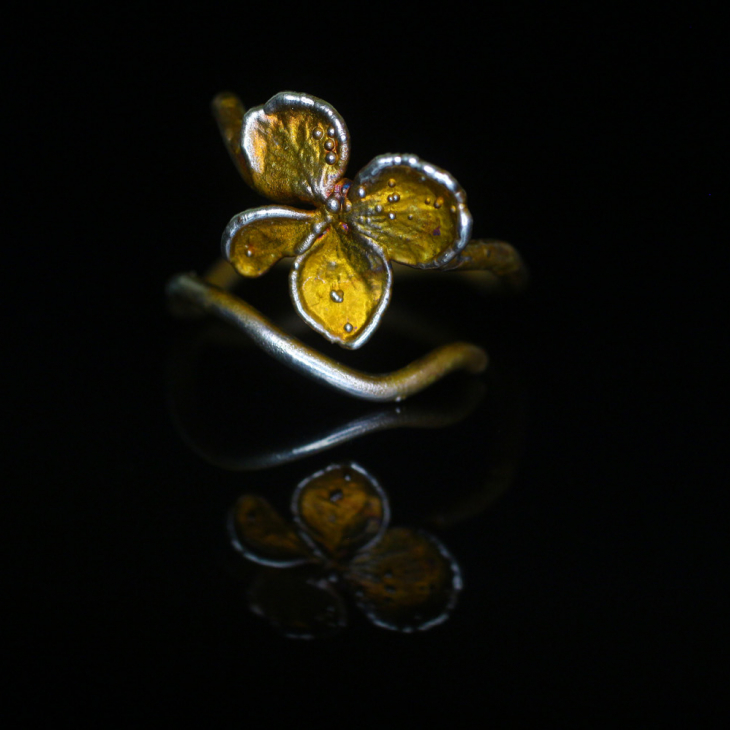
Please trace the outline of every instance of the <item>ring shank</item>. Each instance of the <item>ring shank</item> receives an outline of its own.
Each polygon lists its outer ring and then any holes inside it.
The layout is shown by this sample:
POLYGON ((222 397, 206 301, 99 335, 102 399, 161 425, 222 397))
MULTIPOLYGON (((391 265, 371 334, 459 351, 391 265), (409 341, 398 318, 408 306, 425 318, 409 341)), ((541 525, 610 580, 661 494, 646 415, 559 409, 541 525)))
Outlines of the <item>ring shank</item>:
MULTIPOLYGON (((401 369, 386 374, 369 374, 346 366, 324 355, 284 332, 259 312, 241 299, 219 287, 192 274, 184 273, 174 276, 167 284, 167 295, 174 300, 181 300, 205 312, 214 314, 245 332, 258 346, 281 362, 307 376, 353 397, 371 401, 399 401, 426 388, 455 370, 462 369, 472 373, 483 372, 489 359, 483 349, 470 343, 456 342, 439 347, 401 369)), ((213 273, 221 280, 230 276, 224 267, 217 267, 213 273)))

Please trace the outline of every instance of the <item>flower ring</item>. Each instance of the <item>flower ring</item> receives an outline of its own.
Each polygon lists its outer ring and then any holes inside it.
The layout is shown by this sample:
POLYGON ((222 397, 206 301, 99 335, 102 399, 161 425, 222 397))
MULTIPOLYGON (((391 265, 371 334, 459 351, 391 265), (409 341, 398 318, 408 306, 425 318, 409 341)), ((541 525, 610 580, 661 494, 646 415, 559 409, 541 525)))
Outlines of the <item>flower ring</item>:
POLYGON ((242 329, 260 347, 280 361, 318 381, 356 398, 379 401, 401 400, 420 391, 460 368, 476 374, 486 367, 488 359, 482 347, 461 341, 442 345, 400 369, 380 374, 365 373, 338 362, 280 330, 276 325, 232 292, 234 270, 246 277, 259 277, 283 257, 296 257, 290 275, 290 291, 296 310, 315 331, 347 349, 357 349, 371 337, 389 303, 393 277, 391 261, 414 268, 488 272, 484 283, 502 282, 519 289, 527 277, 520 255, 510 244, 492 239, 470 240, 472 225, 464 191, 450 174, 410 154, 387 154, 374 158, 352 181, 344 177, 350 151, 349 135, 343 120, 327 102, 302 93, 280 92, 265 104, 246 111, 237 96, 226 92, 213 99, 213 110, 227 147, 244 180, 255 190, 275 203, 234 215, 221 238, 225 261, 213 266, 204 278, 185 272, 171 278, 166 288, 175 312, 183 316, 208 311, 242 329), (311 206, 302 210, 292 204, 311 206))
POLYGON ((223 254, 240 274, 251 278, 262 275, 284 256, 297 256, 290 275, 290 293, 297 311, 311 327, 331 341, 350 349, 358 348, 371 337, 389 303, 392 284, 390 260, 419 269, 440 268, 452 260, 469 242, 472 226, 464 191, 450 174, 410 154, 387 154, 376 157, 351 181, 344 177, 350 151, 349 135, 343 119, 328 103, 304 93, 280 92, 262 106, 252 108, 243 116, 238 151, 241 173, 254 190, 278 204, 241 212, 230 221, 222 237, 223 254), (304 211, 286 204, 303 202, 316 208, 304 211))

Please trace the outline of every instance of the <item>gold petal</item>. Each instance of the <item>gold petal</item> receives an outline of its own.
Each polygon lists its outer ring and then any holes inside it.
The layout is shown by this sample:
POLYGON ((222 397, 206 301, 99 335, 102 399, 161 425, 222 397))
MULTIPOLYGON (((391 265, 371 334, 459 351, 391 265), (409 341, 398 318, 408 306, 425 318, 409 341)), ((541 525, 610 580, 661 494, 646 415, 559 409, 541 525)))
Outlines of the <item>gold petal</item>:
POLYGON ((303 566, 284 570, 261 568, 248 590, 249 606, 252 612, 268 620, 272 626, 288 638, 313 639, 332 635, 347 625, 347 614, 343 600, 327 577, 317 567, 303 566))
POLYGON ((222 252, 240 274, 250 277, 257 277, 268 271, 271 266, 283 257, 295 255, 307 249, 319 231, 317 225, 323 218, 321 211, 304 211, 282 206, 267 206, 255 209, 250 209, 233 217, 222 235, 222 252))
POLYGON ((230 514, 230 531, 234 546, 250 560, 260 564, 283 567, 301 564, 311 559, 310 551, 291 524, 283 519, 265 499, 254 495, 243 495, 237 502, 230 514))
POLYGON ((446 620, 455 603, 462 584, 459 567, 443 545, 435 538, 427 533, 405 528, 387 530, 381 540, 370 549, 359 553, 350 563, 345 576, 353 587, 358 604, 373 623, 389 629, 406 632, 428 629, 446 620))
POLYGON ((332 465, 306 479, 297 487, 292 499, 292 513, 304 537, 325 552, 329 557, 341 562, 347 560, 360 550, 371 545, 379 539, 389 520, 389 509, 387 497, 373 477, 361 467, 353 463, 332 465))
POLYGON ((392 274, 390 267, 378 247, 365 242, 356 242, 346 230, 346 224, 333 222, 315 241, 306 253, 296 259, 290 275, 290 292, 297 310, 311 327, 331 341, 351 349, 359 348, 371 336, 389 302, 392 274))
POLYGON ((314 203, 323 202, 330 196, 335 185, 344 174, 349 156, 349 134, 342 118, 329 104, 315 97, 291 92, 279 92, 264 105, 248 110, 243 119, 241 146, 251 178, 252 185, 256 191, 275 202, 290 203, 302 200, 314 203))
POLYGON ((352 206, 347 219, 355 236, 380 246, 390 260, 420 268, 437 268, 452 259, 467 243, 471 235, 472 220, 466 204, 466 194, 450 174, 412 155, 382 155, 371 161, 356 177, 348 193, 352 206))

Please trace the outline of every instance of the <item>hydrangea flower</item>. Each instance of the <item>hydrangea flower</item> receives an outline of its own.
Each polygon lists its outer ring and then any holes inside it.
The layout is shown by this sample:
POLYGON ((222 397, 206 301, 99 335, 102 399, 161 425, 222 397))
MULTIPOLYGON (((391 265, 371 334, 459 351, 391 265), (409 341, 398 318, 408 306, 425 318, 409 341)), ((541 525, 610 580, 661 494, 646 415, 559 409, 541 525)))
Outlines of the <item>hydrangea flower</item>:
POLYGON ((405 632, 428 629, 443 622, 453 607, 461 587, 460 571, 454 559, 437 539, 424 531, 389 527, 390 509, 385 492, 366 470, 354 463, 333 464, 308 477, 297 486, 292 499, 293 522, 283 519, 264 498, 247 494, 239 499, 231 513, 230 530, 234 546, 248 559, 260 565, 276 569, 262 572, 253 582, 249 595, 252 610, 263 615, 288 635, 309 638, 328 633, 346 625, 346 611, 342 593, 350 593, 371 622, 382 627, 405 632))
POLYGON ((240 274, 250 277, 261 276, 283 257, 296 257, 290 276, 290 293, 297 311, 311 327, 331 341, 347 348, 359 348, 373 334, 390 300, 392 281, 391 261, 422 269, 443 267, 463 249, 470 239, 472 223, 464 191, 450 174, 410 154, 387 154, 376 157, 351 180, 344 177, 350 153, 350 138, 343 119, 328 103, 306 94, 281 91, 264 104, 245 112, 235 96, 226 93, 216 98, 213 105, 242 175, 254 190, 276 203, 238 213, 229 223, 222 237, 222 252, 240 274), (240 125, 240 136, 227 133, 240 125), (303 203, 314 207, 303 209, 292 206, 303 203))

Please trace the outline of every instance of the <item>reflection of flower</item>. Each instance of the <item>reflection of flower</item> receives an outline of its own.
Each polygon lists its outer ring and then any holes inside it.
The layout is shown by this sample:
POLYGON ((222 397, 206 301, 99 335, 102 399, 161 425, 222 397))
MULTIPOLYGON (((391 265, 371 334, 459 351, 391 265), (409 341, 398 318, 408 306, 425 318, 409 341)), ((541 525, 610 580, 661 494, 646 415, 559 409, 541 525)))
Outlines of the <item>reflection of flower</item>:
MULTIPOLYGON (((376 156, 351 182, 344 177, 350 150, 349 134, 341 116, 325 101, 303 94, 280 92, 262 106, 250 109, 243 117, 240 139, 236 146, 243 177, 259 193, 279 204, 246 211, 232 218, 222 237, 223 252, 236 269, 245 276, 260 276, 282 257, 297 256, 290 278, 290 292, 296 308, 308 324, 331 341, 349 348, 358 348, 371 336, 389 302, 392 277, 389 260, 419 268, 438 268, 453 259, 470 239, 472 220, 465 203, 465 193, 451 175, 409 154, 376 156), (285 205, 302 202, 317 207, 313 210, 301 210, 285 205)), ((228 94, 217 99, 221 106, 240 103, 228 94)))
POLYGON ((289 635, 312 636, 346 625, 345 606, 336 588, 343 588, 354 595, 356 603, 374 624, 403 632, 428 629, 444 621, 454 604, 461 585, 460 569, 442 544, 427 533, 406 528, 388 528, 389 512, 387 497, 374 478, 355 463, 334 464, 306 479, 295 490, 292 501, 293 523, 285 522, 264 498, 246 494, 238 500, 231 516, 231 529, 234 545, 250 560, 270 568, 254 581, 249 595, 253 611, 264 615, 289 635))

